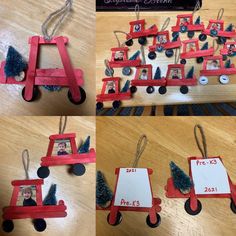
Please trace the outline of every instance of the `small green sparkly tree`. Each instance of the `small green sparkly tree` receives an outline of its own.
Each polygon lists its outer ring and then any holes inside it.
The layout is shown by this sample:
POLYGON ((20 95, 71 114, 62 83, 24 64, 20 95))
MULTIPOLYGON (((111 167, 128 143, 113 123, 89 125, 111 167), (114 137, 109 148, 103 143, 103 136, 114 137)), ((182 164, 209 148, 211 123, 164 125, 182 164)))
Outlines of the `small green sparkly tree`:
POLYGON ((88 153, 89 152, 90 144, 90 137, 89 135, 80 147, 79 146, 78 153, 88 153))
POLYGON ((105 178, 101 171, 97 171, 96 182, 96 204, 101 207, 104 208, 105 208, 109 205, 111 200, 112 200, 113 194, 106 182, 105 178))
POLYGON ((183 194, 190 192, 190 188, 192 187, 192 183, 190 177, 184 173, 184 171, 177 166, 172 160, 170 163, 170 167, 171 173, 173 180, 175 188, 179 189, 183 194))
POLYGON ((23 57, 22 56, 16 49, 11 46, 9 46, 6 59, 6 63, 4 69, 4 70, 6 77, 12 77, 19 76, 21 72, 26 70, 27 68, 27 64, 23 57))

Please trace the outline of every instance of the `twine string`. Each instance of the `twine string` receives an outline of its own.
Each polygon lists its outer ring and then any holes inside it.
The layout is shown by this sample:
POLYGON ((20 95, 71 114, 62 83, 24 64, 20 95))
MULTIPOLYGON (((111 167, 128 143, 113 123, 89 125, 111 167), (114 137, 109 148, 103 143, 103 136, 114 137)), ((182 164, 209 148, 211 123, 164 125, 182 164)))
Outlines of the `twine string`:
POLYGON ((217 20, 221 20, 223 16, 224 12, 224 8, 222 8, 218 11, 217 20))
POLYGON ((144 47, 145 46, 141 45, 140 49, 142 56, 142 64, 145 65, 146 65, 146 61, 145 56, 144 47))
POLYGON ((166 18, 166 19, 163 24, 161 30, 162 31, 164 31, 168 26, 170 22, 170 17, 166 18))
POLYGON ((207 158, 208 157, 207 153, 207 149, 206 138, 204 132, 204 131, 201 125, 197 124, 196 126, 195 124, 194 130, 194 134, 197 145, 203 157, 203 158, 207 158), (199 138, 198 140, 197 130, 199 130, 201 135, 202 142, 202 146, 200 143, 199 138))
POLYGON ((59 27, 62 25, 63 21, 68 14, 69 14, 72 9, 73 0, 66 0, 64 6, 50 14, 43 23, 41 27, 41 29, 43 36, 45 40, 50 41, 55 34, 59 27), (50 33, 48 31, 48 26, 51 21, 54 17, 59 17, 50 33))
POLYGON ((62 116, 60 117, 59 126, 59 134, 63 134, 65 130, 67 122, 67 116, 62 116), (64 121, 63 123, 63 119, 64 117, 64 121))
POLYGON ((174 59, 175 64, 178 64, 179 59, 180 55, 180 49, 178 48, 176 48, 175 55, 175 61, 174 59))
POLYGON ((29 179, 29 175, 28 170, 29 172, 29 164, 30 162, 29 153, 28 149, 24 149, 22 153, 22 160, 23 166, 25 173, 26 179, 29 179))
POLYGON ((128 40, 127 40, 123 43, 121 43, 119 39, 117 34, 119 33, 124 34, 127 36, 129 36, 129 34, 125 32, 120 30, 115 30, 117 31, 113 31, 114 34, 118 43, 118 47, 123 47, 128 40))
POLYGON ((135 156, 134 161, 132 167, 135 168, 137 167, 139 160, 141 156, 144 151, 147 144, 147 137, 144 133, 140 138, 137 144, 135 156))

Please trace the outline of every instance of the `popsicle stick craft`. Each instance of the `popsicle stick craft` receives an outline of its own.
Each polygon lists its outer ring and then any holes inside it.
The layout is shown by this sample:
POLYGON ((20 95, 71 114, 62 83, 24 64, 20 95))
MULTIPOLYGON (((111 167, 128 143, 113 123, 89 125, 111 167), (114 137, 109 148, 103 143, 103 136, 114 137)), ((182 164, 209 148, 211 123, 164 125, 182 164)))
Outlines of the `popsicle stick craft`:
POLYGON ((200 49, 199 45, 199 41, 196 37, 195 39, 191 39, 182 41, 182 45, 183 45, 181 54, 180 55, 180 63, 182 64, 186 64, 186 59, 196 58, 196 62, 198 63, 202 63, 204 59, 204 57, 211 56, 213 56, 214 52, 215 51, 213 46, 212 45, 209 49, 208 46, 208 42, 206 42, 200 49))
POLYGON ((146 220, 147 225, 152 228, 158 227, 161 222, 161 218, 159 214, 158 214, 161 210, 160 203, 161 205, 161 199, 153 197, 153 194, 151 185, 150 176, 153 172, 153 170, 148 168, 137 168, 138 161, 144 150, 147 143, 147 138, 144 134, 143 136, 141 136, 137 145, 137 149, 135 159, 132 167, 124 168, 116 168, 115 173, 117 176, 114 193, 113 195, 104 182, 104 179, 99 172, 97 176, 96 195, 97 210, 107 210, 110 212, 107 217, 107 221, 109 225, 115 226, 121 223, 122 219, 121 211, 147 212, 148 214, 146 220))
POLYGON ((146 25, 145 19, 139 19, 139 13, 140 13, 138 4, 136 4, 135 7, 136 20, 134 21, 129 22, 130 26, 130 31, 127 35, 126 39, 127 41, 125 42, 127 46, 132 46, 133 44, 133 40, 137 38, 140 45, 145 45, 147 42, 147 37, 149 37, 157 34, 158 30, 157 26, 155 24, 151 26, 147 29, 145 29, 145 23, 146 25))
POLYGON ((204 29, 199 36, 199 40, 201 41, 205 41, 207 37, 208 36, 212 37, 217 38, 217 43, 219 44, 223 44, 225 43, 227 39, 234 38, 236 37, 236 32, 232 24, 228 25, 225 29, 224 26, 224 22, 222 19, 224 13, 224 9, 222 8, 221 8, 218 13, 217 19, 215 20, 211 19, 210 21, 209 19, 209 23, 207 27, 207 28, 204 29))
POLYGON ((30 179, 28 174, 29 164, 29 157, 28 150, 24 150, 22 154, 22 158, 26 176, 26 180, 13 180, 11 183, 13 187, 12 195, 9 206, 3 208, 3 220, 2 227, 3 231, 8 232, 13 231, 14 227, 13 220, 31 218, 34 226, 35 230, 41 232, 45 230, 47 226, 45 218, 53 218, 66 217, 67 215, 66 210, 67 208, 62 199, 57 203, 55 195, 56 187, 55 185, 52 185, 46 198, 42 201, 42 186, 45 182, 41 179, 30 179))
POLYGON ((72 0, 66 0, 65 6, 50 15, 42 25, 42 30, 43 36, 34 36, 29 38, 30 49, 28 63, 24 59, 13 47, 9 47, 6 60, 1 63, 0 72, 0 84, 15 84, 24 86, 22 92, 22 96, 25 101, 30 102, 36 100, 40 94, 38 86, 43 86, 51 91, 59 90, 62 87, 68 87, 68 99, 74 104, 78 105, 83 103, 86 98, 86 93, 82 87, 84 83, 83 76, 83 71, 80 69, 74 69, 71 62, 70 57, 65 46, 69 43, 69 38, 61 36, 53 36, 67 14, 72 8, 72 0), (46 45, 56 45, 63 65, 63 69, 51 68, 53 69, 41 69, 37 68, 38 59, 40 55, 40 47, 46 45), (50 35, 49 35, 47 27, 53 17, 61 15, 50 35))
POLYGON ((110 77, 104 78, 102 79, 103 85, 101 90, 101 94, 96 95, 96 109, 99 110, 103 108, 104 104, 104 102, 112 102, 112 105, 114 109, 116 109, 120 107, 121 103, 121 101, 131 99, 130 85, 130 81, 128 79, 122 89, 121 90, 120 86, 122 79, 119 77, 113 77, 113 75, 114 71, 110 68, 108 61, 109 60, 105 60, 105 65, 107 69, 110 73, 110 77))
POLYGON ((207 149, 205 136, 202 128, 200 125, 196 125, 194 129, 195 138, 199 149, 201 151, 202 157, 188 157, 189 171, 189 176, 186 176, 180 168, 171 164, 172 177, 168 179, 167 184, 165 187, 166 193, 167 198, 188 198, 186 202, 184 207, 186 212, 191 215, 196 215, 200 213, 202 209, 202 205, 199 199, 202 198, 227 198, 231 199, 230 207, 232 212, 236 214, 236 185, 233 184, 225 168, 221 156, 213 157, 209 157, 207 153, 207 149), (197 136, 197 128, 201 132, 203 147, 201 147, 200 143, 197 136))
POLYGON ((128 54, 129 48, 127 47, 125 47, 124 43, 122 44, 119 39, 117 35, 119 33, 125 34, 126 36, 126 33, 122 31, 114 31, 114 34, 116 38, 118 43, 118 47, 112 48, 111 47, 111 51, 112 53, 111 58, 108 62, 109 67, 111 71, 107 70, 109 69, 107 67, 105 71, 106 76, 110 76, 111 72, 113 75, 114 71, 113 68, 122 68, 122 74, 128 76, 132 73, 132 71, 131 67, 135 67, 140 65, 141 64, 141 60, 139 57, 140 52, 138 51, 133 55, 131 56, 133 57, 128 58, 128 54))
POLYGON ((151 46, 149 46, 149 50, 148 57, 150 60, 154 60, 156 58, 157 54, 156 52, 160 53, 164 51, 165 51, 165 55, 169 58, 173 56, 174 55, 174 51, 173 49, 179 48, 181 47, 181 43, 180 38, 178 34, 173 37, 172 40, 170 40, 169 31, 165 29, 168 27, 170 20, 169 16, 164 23, 160 31, 159 30, 155 36, 153 36, 153 42, 151 46))
POLYGON ((196 12, 196 11, 200 9, 200 3, 201 2, 197 1, 196 5, 192 13, 190 14, 181 14, 177 15, 177 18, 176 25, 171 28, 173 33, 172 34, 173 37, 177 37, 175 36, 180 34, 179 33, 187 33, 188 38, 193 38, 195 34, 195 32, 200 32, 204 30, 204 23, 200 21, 200 16, 198 16, 194 22, 193 18, 196 12))
POLYGON ((161 77, 161 69, 159 72, 160 77, 165 80, 166 80, 166 85, 164 86, 159 87, 159 93, 161 94, 165 94, 167 91, 167 86, 180 86, 180 91, 182 94, 186 94, 190 91, 189 90, 188 86, 195 86, 197 85, 197 81, 196 77, 194 73, 194 67, 192 66, 190 70, 188 72, 186 76, 185 75, 185 65, 183 64, 178 64, 179 58, 179 49, 176 49, 175 54, 175 64, 169 64, 168 67, 165 77, 161 77))
POLYGON ((153 68, 151 64, 146 64, 146 63, 143 45, 142 47, 141 45, 142 59, 142 65, 136 67, 136 72, 134 77, 131 81, 131 85, 130 90, 132 94, 136 92, 137 91, 137 87, 147 87, 146 90, 146 91, 148 94, 152 94, 155 90, 154 86, 162 86, 162 87, 166 85, 166 81, 165 79, 160 77, 159 72, 160 68, 158 66, 157 68, 154 76, 153 77, 152 70, 153 68))
POLYGON ((232 75, 236 74, 236 69, 234 64, 229 60, 228 60, 224 63, 222 54, 217 56, 215 56, 205 57, 203 63, 203 67, 200 71, 199 83, 202 85, 204 85, 208 84, 209 80, 208 77, 215 76, 219 77, 219 82, 224 85, 224 84, 228 84, 230 81, 230 80, 229 76, 232 75))
POLYGON ((63 121, 63 117, 61 117, 59 124, 59 134, 50 135, 48 148, 46 156, 41 158, 41 167, 39 167, 37 173, 38 177, 43 178, 47 178, 50 173, 49 167, 52 166, 71 165, 71 172, 75 175, 79 176, 83 175, 86 171, 85 164, 92 163, 96 163, 96 158, 95 149, 90 147, 90 136, 88 136, 81 146, 77 147, 76 144, 76 133, 64 133, 67 121, 67 117, 64 118, 64 124, 63 121))

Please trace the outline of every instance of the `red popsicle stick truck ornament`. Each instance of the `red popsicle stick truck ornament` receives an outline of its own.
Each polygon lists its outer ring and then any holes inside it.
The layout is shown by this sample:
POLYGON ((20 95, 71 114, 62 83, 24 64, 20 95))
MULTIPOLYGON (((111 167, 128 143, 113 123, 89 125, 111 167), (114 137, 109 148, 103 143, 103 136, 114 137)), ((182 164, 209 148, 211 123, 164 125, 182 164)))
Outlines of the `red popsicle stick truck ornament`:
POLYGON ((160 87, 166 86, 166 82, 165 78, 160 78, 159 76, 159 72, 160 68, 158 66, 157 68, 154 76, 153 78, 152 71, 152 65, 150 64, 144 64, 137 67, 136 66, 136 71, 134 79, 131 80, 131 85, 130 89, 131 93, 135 93, 137 91, 137 87, 143 87, 143 86, 147 87, 146 90, 147 93, 150 94, 154 92, 155 90, 154 86, 162 86, 160 87))
POLYGON ((110 75, 111 77, 104 78, 102 79, 103 85, 101 91, 101 93, 96 96, 96 109, 99 110, 103 108, 104 104, 104 102, 112 102, 112 105, 114 109, 116 109, 120 107, 121 103, 121 101, 131 99, 130 85, 130 81, 128 79, 122 89, 120 88, 121 80, 123 80, 119 77, 113 77, 113 72, 115 72, 111 69, 107 60, 105 60, 105 64, 107 68, 107 72, 108 70, 111 74, 110 75))
MULTIPOLYGON (((96 163, 96 156, 94 148, 90 148, 90 137, 88 137, 84 143, 78 148, 76 144, 76 133, 64 133, 64 128, 62 131, 61 127, 59 134, 51 135, 49 138, 49 143, 47 152, 46 156, 41 158, 41 166, 38 170, 37 173, 40 178, 47 178, 50 173, 49 167, 52 166, 70 165, 72 168, 72 173, 78 176, 85 174, 86 169, 84 164, 92 163, 96 163)), ((65 123, 66 125, 66 118, 65 123)), ((61 119, 62 120, 62 116, 61 119)))
POLYGON ((226 61, 226 63, 223 62, 223 58, 220 54, 220 56, 213 56, 204 58, 203 67, 203 68, 204 69, 200 70, 200 74, 199 83, 203 85, 209 84, 208 83, 209 79, 207 78, 213 76, 218 76, 219 78, 219 82, 222 84, 228 84, 230 80, 229 75, 231 75, 236 74, 236 69, 234 64, 229 61, 231 60, 226 61))
POLYGON ((223 44, 225 43, 227 39, 234 38, 236 37, 236 32, 232 24, 229 24, 228 27, 224 28, 224 22, 222 19, 223 14, 225 9, 221 8, 218 13, 217 19, 216 20, 210 19, 212 20, 209 20, 208 26, 203 30, 199 36, 199 40, 202 41, 206 40, 207 36, 211 36, 212 37, 217 38, 218 45, 219 44, 223 44))
MULTIPOLYGON (((3 231, 8 232, 13 231, 14 227, 13 220, 24 219, 28 218, 32 219, 35 230, 41 232, 45 230, 47 226, 46 223, 45 218, 53 218, 66 217, 67 215, 66 210, 67 208, 63 200, 60 200, 58 204, 55 203, 51 204, 46 204, 46 202, 42 200, 42 186, 45 182, 41 179, 29 179, 28 172, 29 163, 29 159, 27 159, 28 164, 24 164, 27 179, 23 180, 15 180, 11 182, 13 189, 12 195, 9 206, 3 208, 3 220, 2 227, 3 231)), ((25 150, 22 155, 23 163, 25 163, 24 160, 25 156, 24 152, 27 151, 27 156, 29 151, 25 150)))
POLYGON ((144 150, 147 140, 144 134, 140 139, 137 146, 137 151, 135 160, 132 168, 116 168, 115 173, 117 176, 115 187, 114 195, 109 206, 101 207, 97 206, 97 210, 107 210, 110 212, 107 217, 107 221, 109 225, 115 226, 121 223, 122 219, 121 211, 147 212, 148 214, 146 220, 147 225, 152 228, 158 227, 161 222, 161 218, 159 214, 158 214, 161 210, 160 203, 161 205, 161 199, 153 197, 153 194, 150 180, 150 176, 153 172, 152 169, 146 168, 136 168, 139 159, 141 155, 144 150))
POLYGON ((110 69, 106 68, 105 72, 106 76, 109 76, 114 73, 113 67, 114 68, 122 68, 122 74, 128 76, 132 73, 132 71, 131 67, 135 67, 140 65, 141 64, 141 60, 139 56, 140 52, 138 51, 133 55, 131 56, 133 57, 128 58, 128 52, 129 48, 124 46, 124 44, 121 44, 117 34, 120 33, 127 35, 125 32, 121 31, 114 31, 114 34, 116 38, 118 43, 118 47, 112 48, 111 49, 111 59, 107 61, 109 68, 110 69))
POLYGON ((161 199, 153 197, 153 193, 151 188, 150 175, 153 173, 152 169, 142 168, 116 168, 115 174, 117 175, 114 197, 113 198, 110 205, 106 208, 97 207, 97 210, 106 210, 110 211, 107 217, 107 222, 111 225, 115 226, 121 223, 122 219, 121 211, 147 212, 148 214, 146 220, 147 226, 154 228, 160 225, 161 219, 160 215, 158 214, 161 210, 160 203, 161 205, 161 199), (140 178, 142 180, 139 182, 140 178))
POLYGON ((181 59, 180 63, 182 64, 186 64, 186 59, 196 58, 197 63, 202 63, 204 59, 204 57, 209 56, 213 56, 214 52, 214 50, 213 46, 209 48, 208 47, 208 42, 204 44, 202 48, 199 47, 199 40, 197 39, 189 39, 191 40, 186 40, 182 41, 182 45, 183 45, 182 49, 182 53, 180 53, 180 59, 181 59))
MULTIPOLYGON (((112 48, 111 50, 112 52, 112 56, 110 61, 108 61, 110 68, 123 68, 122 70, 122 74, 127 76, 131 74, 132 71, 130 67, 135 67, 140 65, 141 64, 141 60, 139 57, 139 51, 134 55, 134 59, 131 58, 130 60, 128 57, 128 47, 119 47, 117 48, 112 48)), ((105 74, 109 77, 110 73, 106 68, 105 74)))
POLYGON ((67 37, 53 37, 50 41, 46 41, 43 37, 38 36, 34 36, 29 39, 30 49, 29 59, 28 64, 28 68, 24 71, 25 77, 22 81, 17 81, 15 77, 6 77, 4 70, 6 63, 4 60, 1 64, 0 73, 0 84, 15 84, 24 86, 22 92, 22 96, 25 101, 30 102, 35 100, 38 98, 39 94, 38 86, 48 85, 49 86, 60 86, 69 88, 68 93, 68 98, 72 103, 76 104, 80 104, 84 102, 86 98, 86 94, 82 87, 84 82, 83 79, 83 74, 82 70, 78 69, 73 69, 70 58, 65 46, 69 40, 67 37), (36 68, 39 55, 40 45, 56 45, 59 51, 64 68, 62 69, 38 69, 36 68))
POLYGON ((2 227, 5 232, 10 232, 14 229, 14 225, 13 220, 30 218, 33 219, 34 228, 38 231, 44 231, 46 228, 46 223, 45 218, 54 218, 65 217, 67 216, 66 209, 67 208, 63 200, 59 201, 58 205, 43 205, 42 198, 42 186, 45 182, 41 179, 32 179, 30 180, 16 180, 12 181, 13 191, 11 199, 9 206, 3 208, 3 220, 2 227), (21 206, 17 205, 18 197, 21 193, 20 194, 21 189, 19 188, 22 186, 35 186, 36 196, 36 206, 21 206))
POLYGON ((137 3, 135 7, 136 18, 138 18, 134 21, 132 21, 128 24, 130 24, 130 32, 127 34, 126 41, 127 39, 126 44, 128 46, 132 46, 133 44, 133 39, 138 39, 139 44, 141 45, 145 45, 147 42, 147 37, 153 36, 157 34, 158 30, 157 26, 155 24, 150 27, 147 29, 145 29, 145 23, 146 25, 145 19, 139 19, 139 6, 137 3))
POLYGON ((72 1, 68 0, 61 9, 51 14, 43 24, 42 29, 43 37, 39 36, 34 36, 29 38, 30 50, 29 54, 28 65, 20 54, 13 48, 9 46, 8 54, 6 60, 1 63, 0 72, 0 84, 15 84, 24 86, 22 92, 22 96, 25 101, 30 102, 36 100, 39 96, 38 86, 53 87, 53 86, 68 87, 68 99, 74 104, 78 105, 83 103, 86 98, 86 94, 82 87, 84 83, 82 70, 73 68, 66 46, 69 40, 67 37, 59 36, 57 37, 53 36, 61 21, 72 8, 72 1), (63 66, 62 70, 54 68, 50 69, 38 69, 37 67, 40 49, 42 45, 56 45, 58 49, 63 66), (51 34, 49 36, 47 29, 48 24, 54 15, 58 15, 62 14, 58 24, 54 28, 51 34))
POLYGON ((179 48, 181 47, 181 43, 180 39, 178 35, 173 38, 171 42, 168 29, 164 31, 161 31, 157 33, 158 34, 153 37, 153 42, 151 46, 149 46, 149 51, 148 58, 152 60, 154 60, 156 57, 156 52, 160 52, 158 53, 165 51, 165 55, 168 57, 172 57, 174 55, 174 51, 173 49, 179 48))
POLYGON ((200 9, 200 3, 201 2, 197 1, 196 5, 192 13, 193 14, 181 14, 177 15, 177 19, 176 24, 175 26, 172 26, 172 36, 174 37, 180 33, 187 33, 188 38, 193 38, 196 32, 204 30, 204 25, 201 21, 199 15, 196 19, 195 22, 193 21, 194 15, 196 12, 196 11, 200 9))
MULTIPOLYGON (((175 186, 177 180, 172 177, 168 179, 167 184, 165 188, 166 192, 166 196, 169 198, 189 198, 185 203, 185 210, 188 214, 192 215, 196 215, 200 213, 202 209, 202 205, 198 198, 229 198, 231 201, 230 207, 232 211, 236 214, 236 185, 233 184, 225 168, 221 157, 208 157, 206 150, 206 145, 204 145, 204 151, 199 145, 199 147, 204 157, 188 157, 189 171, 189 176, 193 185, 188 193, 183 193, 175 186)), ((203 134, 203 143, 205 143, 205 137, 203 134)), ((198 145, 200 143, 197 141, 198 145)))

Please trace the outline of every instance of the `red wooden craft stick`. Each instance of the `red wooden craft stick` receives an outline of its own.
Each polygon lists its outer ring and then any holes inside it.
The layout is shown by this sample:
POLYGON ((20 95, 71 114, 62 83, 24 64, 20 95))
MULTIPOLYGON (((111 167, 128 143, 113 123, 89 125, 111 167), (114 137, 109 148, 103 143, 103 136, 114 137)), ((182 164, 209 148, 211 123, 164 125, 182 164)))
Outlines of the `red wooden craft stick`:
POLYGON ((35 75, 36 71, 37 61, 39 46, 39 36, 33 36, 31 39, 30 43, 31 43, 29 58, 28 69, 26 77, 25 88, 25 92, 24 96, 25 100, 29 101, 32 99, 33 95, 33 90, 35 82, 35 75))
POLYGON ((63 37, 59 37, 55 39, 61 58, 64 68, 65 72, 67 76, 69 87, 71 93, 74 101, 76 102, 80 101, 81 97, 81 96, 78 84, 77 83, 73 68, 71 63, 70 58, 65 47, 63 37))

